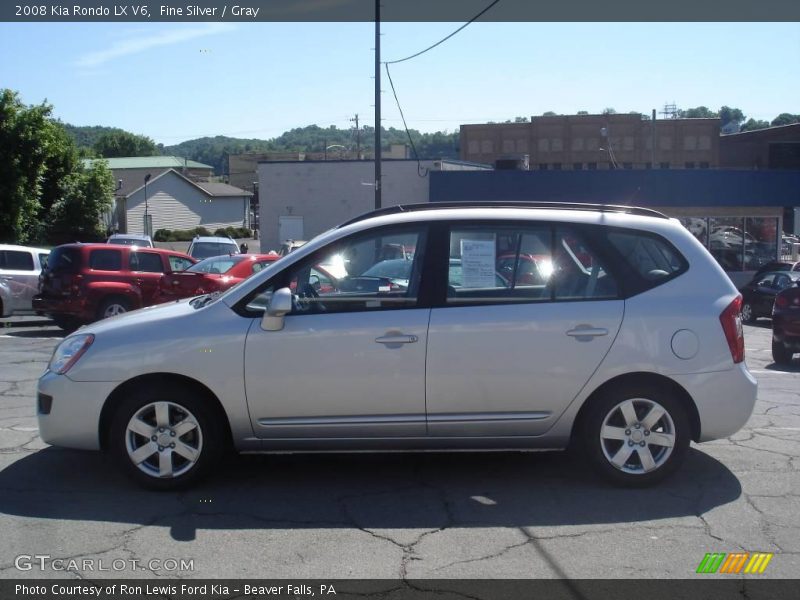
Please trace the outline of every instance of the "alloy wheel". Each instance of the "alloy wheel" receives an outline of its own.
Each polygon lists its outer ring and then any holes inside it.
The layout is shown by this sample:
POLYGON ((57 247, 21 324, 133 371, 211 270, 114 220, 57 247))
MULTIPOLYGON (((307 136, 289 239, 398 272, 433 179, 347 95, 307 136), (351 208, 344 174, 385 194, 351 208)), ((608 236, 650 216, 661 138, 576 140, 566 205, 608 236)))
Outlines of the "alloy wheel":
POLYGON ((613 407, 604 418, 600 431, 600 440, 603 453, 609 463, 622 472, 634 475, 639 475, 652 472, 658 469, 668 461, 676 442, 676 430, 674 422, 668 411, 658 403, 652 400, 643 398, 634 398, 624 400, 613 407))
POLYGON ((203 448, 203 438, 201 428, 196 418, 188 409, 175 403, 166 401, 160 401, 147 404, 137 411, 129 420, 125 435, 125 443, 129 459, 139 470, 152 477, 163 478, 173 478, 178 477, 189 471, 199 459, 203 448))

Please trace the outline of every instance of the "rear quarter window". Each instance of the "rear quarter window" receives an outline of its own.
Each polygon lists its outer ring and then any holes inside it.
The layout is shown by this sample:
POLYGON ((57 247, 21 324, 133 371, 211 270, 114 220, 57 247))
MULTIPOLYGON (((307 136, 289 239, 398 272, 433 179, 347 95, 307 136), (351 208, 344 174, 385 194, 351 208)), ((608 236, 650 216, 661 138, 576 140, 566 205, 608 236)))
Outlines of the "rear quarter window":
POLYGON ((122 253, 118 250, 103 250, 93 250, 90 252, 89 263, 89 268, 94 270, 113 271, 120 271, 122 263, 122 253))
POLYGON ((635 272, 646 283, 647 288, 655 286, 679 275, 689 267, 685 258, 666 240, 657 235, 644 232, 624 231, 610 231, 607 236, 610 243, 621 255, 627 267, 635 272))

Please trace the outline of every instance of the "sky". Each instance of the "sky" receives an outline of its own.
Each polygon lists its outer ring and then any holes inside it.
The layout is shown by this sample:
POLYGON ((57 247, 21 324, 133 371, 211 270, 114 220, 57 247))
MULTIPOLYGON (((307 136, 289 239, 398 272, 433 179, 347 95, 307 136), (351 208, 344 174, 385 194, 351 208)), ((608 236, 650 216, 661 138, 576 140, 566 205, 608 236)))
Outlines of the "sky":
MULTIPOLYGON (((56 117, 70 124, 116 126, 168 145, 207 135, 270 139, 292 128, 313 124, 348 128, 357 113, 361 124, 374 125, 374 25, 370 23, 14 23, 0 22, 0 86, 17 91, 25 104, 51 103, 56 117)), ((703 105, 715 110, 724 105, 741 108, 748 118, 771 120, 781 112, 800 113, 800 23, 475 23, 426 54, 389 68, 409 127, 425 132, 457 130, 460 124, 500 121, 552 111, 567 115, 583 109, 595 114, 610 106, 620 112, 661 110, 669 102, 683 109, 703 105)), ((388 62, 414 54, 453 32, 462 23, 382 23, 381 59, 388 62)), ((403 127, 385 72, 382 68, 382 114, 384 127, 403 127)))

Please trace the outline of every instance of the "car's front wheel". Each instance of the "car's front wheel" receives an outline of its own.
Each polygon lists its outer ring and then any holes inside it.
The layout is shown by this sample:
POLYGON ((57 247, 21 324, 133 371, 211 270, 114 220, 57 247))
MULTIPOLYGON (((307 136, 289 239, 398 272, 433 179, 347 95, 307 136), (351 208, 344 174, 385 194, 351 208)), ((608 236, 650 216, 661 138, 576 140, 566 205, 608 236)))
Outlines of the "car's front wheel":
POLYGON ((220 456, 224 437, 220 428, 219 419, 214 419, 206 397, 195 395, 192 391, 178 386, 167 385, 162 388, 147 389, 125 397, 114 414, 110 434, 110 447, 116 460, 127 474, 146 487, 161 490, 179 489, 191 484, 207 474, 217 462, 220 456))
POLYGON ((655 484, 674 472, 685 458, 690 442, 690 428, 685 409, 681 402, 667 391, 654 386, 630 385, 609 390, 594 399, 587 412, 583 429, 583 445, 588 458, 605 478, 622 485, 639 487, 655 484))

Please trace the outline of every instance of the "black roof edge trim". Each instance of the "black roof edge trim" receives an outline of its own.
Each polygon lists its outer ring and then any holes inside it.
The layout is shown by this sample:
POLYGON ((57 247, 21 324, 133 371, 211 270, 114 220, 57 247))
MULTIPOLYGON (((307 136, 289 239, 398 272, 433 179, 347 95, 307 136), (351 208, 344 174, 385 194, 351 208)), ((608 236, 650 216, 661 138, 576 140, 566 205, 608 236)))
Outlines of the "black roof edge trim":
POLYGON ((364 213, 339 225, 339 228, 371 218, 375 217, 402 213, 441 209, 478 208, 530 208, 619 213, 668 219, 666 215, 658 211, 646 208, 620 205, 577 203, 546 202, 506 201, 448 201, 398 205, 382 208, 364 213))

